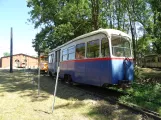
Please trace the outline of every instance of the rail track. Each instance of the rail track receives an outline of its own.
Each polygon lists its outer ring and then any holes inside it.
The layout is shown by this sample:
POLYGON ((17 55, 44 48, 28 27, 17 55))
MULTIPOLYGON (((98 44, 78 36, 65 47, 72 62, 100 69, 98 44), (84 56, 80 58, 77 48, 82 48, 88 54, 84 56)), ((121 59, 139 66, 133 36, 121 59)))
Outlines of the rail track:
MULTIPOLYGON (((84 92, 88 94, 93 95, 99 98, 107 101, 112 104, 118 104, 120 108, 125 108, 130 110, 134 113, 141 114, 146 117, 148 116, 149 117, 154 119, 155 120, 161 120, 161 116, 159 116, 159 114, 155 112, 151 111, 147 109, 145 109, 141 107, 133 105, 128 105, 127 103, 123 103, 119 102, 119 97, 121 97, 121 96, 126 94, 126 93, 115 90, 114 89, 104 88, 94 86, 74 83, 75 84, 70 84, 65 82, 61 82, 61 79, 59 79, 59 83, 73 88, 84 92)), ((42 85, 41 87, 43 87, 42 85)))
POLYGON ((88 94, 93 95, 100 98, 101 99, 103 99, 107 101, 112 104, 117 104, 121 107, 128 109, 135 113, 142 114, 143 116, 147 116, 154 119, 155 120, 161 120, 161 116, 159 116, 159 114, 155 112, 149 110, 135 105, 129 105, 126 103, 122 103, 118 101, 119 97, 122 97, 120 96, 127 94, 123 92, 122 92, 112 89, 106 88, 102 88, 94 86, 88 85, 79 84, 73 85, 72 83, 72 85, 65 82, 61 82, 61 84, 66 85, 75 89, 83 91, 88 94))

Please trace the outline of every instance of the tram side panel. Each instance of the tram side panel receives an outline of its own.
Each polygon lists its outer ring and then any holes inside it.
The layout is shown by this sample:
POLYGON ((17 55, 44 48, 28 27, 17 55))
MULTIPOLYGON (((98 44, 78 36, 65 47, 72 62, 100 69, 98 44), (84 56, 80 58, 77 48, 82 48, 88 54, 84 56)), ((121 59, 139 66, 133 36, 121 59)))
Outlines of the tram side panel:
POLYGON ((107 58, 108 59, 104 58, 106 60, 101 61, 100 72, 101 86, 103 86, 105 84, 112 84, 112 73, 111 60, 107 60, 109 59, 107 58))
POLYGON ((111 60, 112 66, 112 84, 118 84, 118 80, 123 80, 124 78, 124 69, 123 60, 113 60, 115 59, 111 60))
POLYGON ((100 77, 101 70, 100 72, 101 65, 101 61, 100 61, 96 59, 91 60, 93 61, 89 61, 85 62, 85 82, 83 83, 97 86, 100 86, 101 82, 100 77))
POLYGON ((121 81, 125 80, 131 82, 133 79, 133 73, 134 75, 133 70, 133 63, 130 59, 130 61, 124 61, 123 59, 121 60, 122 59, 114 60, 113 58, 112 63, 112 84, 118 84, 120 80, 121 81))
POLYGON ((67 74, 71 76, 72 80, 76 79, 75 78, 74 71, 75 71, 74 66, 75 62, 73 61, 69 61, 65 63, 67 64, 66 68, 67 66, 66 71, 67 69, 66 74, 67 74))
POLYGON ((59 76, 62 80, 63 79, 65 74, 66 74, 67 68, 67 62, 60 62, 60 71, 59 76))
POLYGON ((65 73, 66 74, 71 75, 73 82, 81 83, 86 84, 98 86, 101 86, 105 84, 112 84, 111 63, 111 61, 109 60, 98 60, 99 58, 98 59, 88 60, 76 60, 78 61, 72 60, 74 61, 61 62, 60 66, 61 66, 60 78, 64 78, 65 73))
POLYGON ((75 64, 74 69, 74 74, 73 78, 75 79, 72 79, 76 82, 81 83, 85 83, 86 82, 85 71, 85 62, 81 61, 83 60, 77 60, 79 61, 75 61, 74 64, 75 64))

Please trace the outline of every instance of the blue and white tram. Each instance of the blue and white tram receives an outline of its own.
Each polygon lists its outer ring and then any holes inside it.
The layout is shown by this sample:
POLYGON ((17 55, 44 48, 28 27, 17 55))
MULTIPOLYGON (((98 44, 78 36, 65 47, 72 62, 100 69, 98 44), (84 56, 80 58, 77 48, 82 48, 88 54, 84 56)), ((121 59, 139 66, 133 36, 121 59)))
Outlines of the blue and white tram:
POLYGON ((133 65, 132 48, 131 44, 132 42, 129 36, 125 33, 121 31, 112 29, 99 29, 99 30, 88 33, 78 37, 52 50, 49 54, 49 72, 52 76, 56 71, 58 66, 60 66, 60 73, 59 77, 69 81, 86 84, 98 86, 102 86, 108 84, 130 83, 133 79, 134 68, 133 65))

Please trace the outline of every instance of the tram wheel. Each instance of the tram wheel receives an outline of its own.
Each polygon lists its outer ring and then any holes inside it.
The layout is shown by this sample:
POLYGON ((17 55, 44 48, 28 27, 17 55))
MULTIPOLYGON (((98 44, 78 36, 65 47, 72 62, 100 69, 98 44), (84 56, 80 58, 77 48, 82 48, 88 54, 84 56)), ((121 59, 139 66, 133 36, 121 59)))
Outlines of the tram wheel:
POLYGON ((65 76, 64 74, 64 78, 63 81, 68 84, 71 85, 72 85, 72 80, 71 75, 66 74, 65 76))
POLYGON ((50 72, 49 71, 49 76, 53 77, 52 76, 52 73, 50 72))
POLYGON ((130 87, 126 84, 124 83, 122 83, 121 85, 120 83, 120 88, 122 88, 124 90, 130 87))
POLYGON ((68 75, 68 84, 71 85, 73 84, 71 75, 68 75))

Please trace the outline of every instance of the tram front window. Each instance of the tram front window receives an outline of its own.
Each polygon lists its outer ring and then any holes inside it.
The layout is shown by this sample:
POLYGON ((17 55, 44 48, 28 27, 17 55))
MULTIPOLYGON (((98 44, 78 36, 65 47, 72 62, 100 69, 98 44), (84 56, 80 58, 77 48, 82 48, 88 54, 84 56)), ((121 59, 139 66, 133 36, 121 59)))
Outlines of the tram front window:
POLYGON ((128 37, 116 35, 112 35, 111 37, 112 51, 113 56, 120 57, 131 57, 130 41, 130 39, 128 37))
POLYGON ((42 61, 48 61, 48 57, 46 56, 41 56, 40 59, 42 61))

